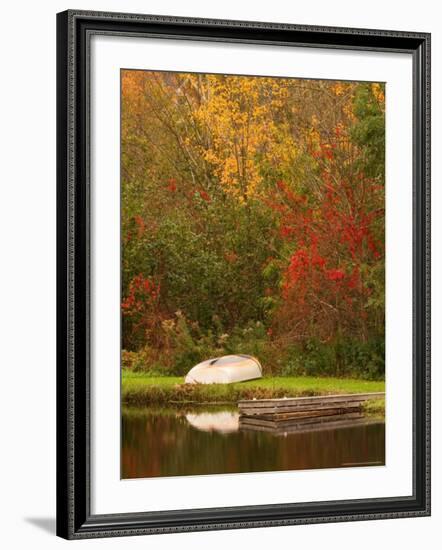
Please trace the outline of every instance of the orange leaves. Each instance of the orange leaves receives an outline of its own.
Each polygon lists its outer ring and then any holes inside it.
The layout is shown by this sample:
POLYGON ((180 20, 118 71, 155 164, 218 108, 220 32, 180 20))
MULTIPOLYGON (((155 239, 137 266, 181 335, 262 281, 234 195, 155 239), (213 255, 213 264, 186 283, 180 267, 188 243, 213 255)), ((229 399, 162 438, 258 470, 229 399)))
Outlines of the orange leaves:
POLYGON ((344 82, 337 81, 337 82, 332 85, 331 88, 331 89, 335 95, 340 96, 344 95, 344 94, 346 90, 346 86, 344 82))
POLYGON ((129 109, 135 112, 139 111, 142 106, 144 87, 145 77, 141 71, 123 70, 121 73, 121 97, 125 107, 125 109, 129 109))

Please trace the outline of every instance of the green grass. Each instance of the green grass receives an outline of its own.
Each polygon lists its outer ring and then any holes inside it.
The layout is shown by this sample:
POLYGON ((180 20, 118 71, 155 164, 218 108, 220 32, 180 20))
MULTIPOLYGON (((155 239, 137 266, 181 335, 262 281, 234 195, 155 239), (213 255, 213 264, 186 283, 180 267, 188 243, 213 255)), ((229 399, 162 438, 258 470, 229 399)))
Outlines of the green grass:
POLYGON ((184 384, 183 377, 151 377, 141 373, 135 373, 128 371, 123 371, 122 378, 122 396, 124 404, 141 406, 152 405, 203 403, 235 403, 241 399, 293 397, 300 396, 309 396, 342 393, 357 393, 380 392, 385 391, 385 383, 381 381, 369 381, 353 379, 306 377, 272 377, 232 384, 216 384, 202 385, 184 384))
POLYGON ((376 417, 383 418, 385 417, 385 399, 378 399, 374 400, 371 400, 364 402, 363 409, 366 414, 372 417, 376 417))

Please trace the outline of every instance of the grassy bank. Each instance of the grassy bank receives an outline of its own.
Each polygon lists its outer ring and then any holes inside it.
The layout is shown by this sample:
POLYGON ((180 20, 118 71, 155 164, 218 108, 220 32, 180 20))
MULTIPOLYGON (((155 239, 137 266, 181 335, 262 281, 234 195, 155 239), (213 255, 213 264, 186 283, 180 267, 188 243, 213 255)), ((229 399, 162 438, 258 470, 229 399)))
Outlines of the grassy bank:
POLYGON ((371 417, 375 417, 384 418, 385 416, 385 399, 378 399, 374 400, 370 400, 364 403, 363 408, 365 414, 371 417))
POLYGON ((137 406, 158 405, 177 405, 211 403, 236 403, 239 399, 270 398, 309 396, 342 393, 363 393, 384 391, 386 384, 382 381, 369 381, 353 379, 306 377, 280 377, 266 378, 234 384, 191 385, 183 383, 183 377, 150 377, 143 374, 123 371, 122 380, 122 398, 124 404, 137 406))

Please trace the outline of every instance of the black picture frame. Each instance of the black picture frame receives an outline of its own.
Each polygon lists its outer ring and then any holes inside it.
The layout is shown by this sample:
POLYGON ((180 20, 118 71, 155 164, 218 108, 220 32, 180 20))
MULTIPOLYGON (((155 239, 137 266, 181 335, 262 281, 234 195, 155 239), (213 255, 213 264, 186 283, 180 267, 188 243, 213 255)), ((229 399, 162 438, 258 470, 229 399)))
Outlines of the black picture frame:
POLYGON ((424 516, 430 515, 430 34, 423 33, 323 27, 255 22, 215 20, 70 10, 57 14, 57 346, 57 535, 69 539, 225 529, 424 516), (91 213, 89 205, 89 97, 88 82, 90 37, 94 34, 149 36, 201 40, 407 53, 413 56, 413 221, 413 302, 413 496, 370 499, 241 506, 237 507, 94 515, 90 512, 90 354, 89 224, 91 213))

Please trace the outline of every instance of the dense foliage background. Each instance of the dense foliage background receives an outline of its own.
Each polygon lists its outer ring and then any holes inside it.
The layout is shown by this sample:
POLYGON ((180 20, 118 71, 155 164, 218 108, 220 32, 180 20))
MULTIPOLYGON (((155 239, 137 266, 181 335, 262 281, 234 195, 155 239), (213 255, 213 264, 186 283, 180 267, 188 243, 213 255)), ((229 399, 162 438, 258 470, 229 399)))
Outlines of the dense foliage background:
POLYGON ((384 377, 384 281, 385 101, 383 84, 122 70, 122 282, 123 366, 156 374, 183 374, 198 361, 226 353, 249 353, 258 356, 267 375, 327 375, 378 378, 384 377))

